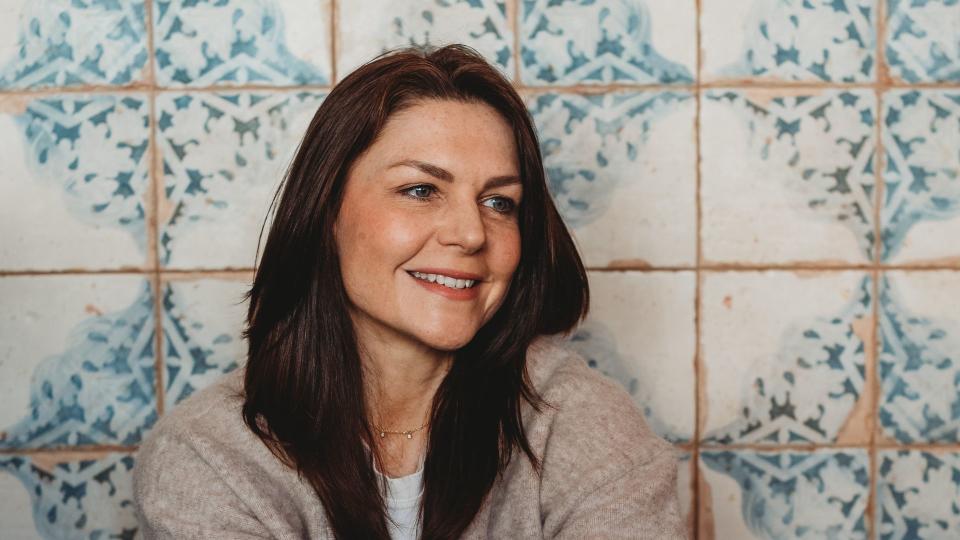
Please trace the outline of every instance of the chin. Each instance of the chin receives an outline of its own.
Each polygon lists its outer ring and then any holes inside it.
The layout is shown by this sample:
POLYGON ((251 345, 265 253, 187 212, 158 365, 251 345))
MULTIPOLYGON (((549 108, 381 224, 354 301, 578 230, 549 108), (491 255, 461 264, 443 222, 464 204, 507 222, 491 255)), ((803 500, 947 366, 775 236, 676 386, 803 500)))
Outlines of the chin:
POLYGON ((467 333, 461 332, 443 333, 441 332, 436 334, 418 336, 419 340, 428 346, 436 350, 450 352, 455 351, 467 345, 475 336, 475 332, 467 333))

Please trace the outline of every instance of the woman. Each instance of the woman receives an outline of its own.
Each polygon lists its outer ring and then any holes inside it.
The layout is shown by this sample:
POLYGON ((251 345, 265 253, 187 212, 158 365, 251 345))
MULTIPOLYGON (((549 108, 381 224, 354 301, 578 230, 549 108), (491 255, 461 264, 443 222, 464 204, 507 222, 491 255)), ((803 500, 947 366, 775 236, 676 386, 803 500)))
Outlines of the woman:
POLYGON ((135 477, 136 500, 145 537, 248 538, 683 538, 675 491, 675 458, 671 447, 651 433, 626 392, 544 337, 569 330, 587 313, 587 276, 573 243, 548 195, 535 132, 522 100, 503 77, 468 47, 449 46, 428 53, 409 50, 383 56, 353 72, 333 89, 315 115, 285 179, 249 298, 247 365, 181 404, 160 421, 140 449, 135 477))

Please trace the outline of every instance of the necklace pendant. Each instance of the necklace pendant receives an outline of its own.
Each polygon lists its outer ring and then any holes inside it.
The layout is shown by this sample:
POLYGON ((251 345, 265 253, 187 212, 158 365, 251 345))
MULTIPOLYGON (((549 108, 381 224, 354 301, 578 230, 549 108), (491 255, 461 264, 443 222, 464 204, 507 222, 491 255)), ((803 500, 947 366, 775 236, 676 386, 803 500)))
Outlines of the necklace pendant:
POLYGON ((408 439, 412 439, 412 432, 408 432, 410 431, 406 432, 406 438, 408 439))
POLYGON ((383 438, 385 438, 386 433, 383 431, 380 432, 380 437, 383 438))

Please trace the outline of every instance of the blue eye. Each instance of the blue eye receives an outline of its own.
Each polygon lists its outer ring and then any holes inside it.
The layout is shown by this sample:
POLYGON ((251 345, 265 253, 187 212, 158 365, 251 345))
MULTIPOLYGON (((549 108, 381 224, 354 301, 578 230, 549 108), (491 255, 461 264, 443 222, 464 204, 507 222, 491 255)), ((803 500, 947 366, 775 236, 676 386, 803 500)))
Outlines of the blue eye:
POLYGON ((505 197, 492 197, 482 202, 487 206, 497 212, 503 214, 507 214, 512 213, 516 206, 513 200, 505 197))
POLYGON ((429 185, 419 185, 408 188, 402 192, 413 198, 418 199, 427 199, 433 194, 436 189, 429 185))

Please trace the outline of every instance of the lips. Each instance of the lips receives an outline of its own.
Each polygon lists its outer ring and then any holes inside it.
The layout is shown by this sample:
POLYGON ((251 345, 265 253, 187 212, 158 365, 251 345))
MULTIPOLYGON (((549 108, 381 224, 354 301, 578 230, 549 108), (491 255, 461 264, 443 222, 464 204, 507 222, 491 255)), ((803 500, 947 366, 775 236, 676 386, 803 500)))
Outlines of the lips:
POLYGON ((475 274, 446 270, 424 269, 432 272, 416 270, 407 271, 408 275, 419 285, 428 291, 435 293, 452 300, 469 300, 477 297, 480 281, 475 274), (473 276, 471 277, 456 277, 458 276, 473 276))
POLYGON ((422 274, 430 274, 441 275, 457 279, 478 281, 482 281, 482 276, 474 273, 465 272, 452 269, 440 268, 415 268, 406 270, 409 272, 418 272, 422 274))

